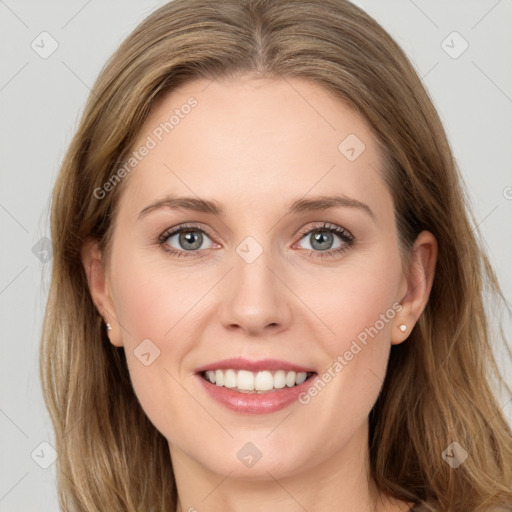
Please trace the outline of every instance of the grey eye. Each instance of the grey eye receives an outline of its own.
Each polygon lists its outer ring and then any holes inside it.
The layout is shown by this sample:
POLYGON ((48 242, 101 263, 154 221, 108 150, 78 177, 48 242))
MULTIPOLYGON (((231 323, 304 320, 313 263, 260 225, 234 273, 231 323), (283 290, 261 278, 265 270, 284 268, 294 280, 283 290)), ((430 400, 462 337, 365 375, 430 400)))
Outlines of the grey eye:
POLYGON ((342 244, 340 235, 337 234, 330 230, 318 229, 306 234, 302 237, 309 243, 310 247, 302 247, 310 250, 324 251, 339 248, 342 244), (332 246, 336 242, 335 238, 336 236, 339 240, 338 245, 332 246))
POLYGON ((207 235, 198 229, 184 228, 172 234, 166 239, 165 243, 178 250, 191 251, 208 248, 209 247, 202 247, 203 243, 207 239, 211 241, 207 235), (173 240, 176 244, 176 237, 178 246, 172 244, 173 240))

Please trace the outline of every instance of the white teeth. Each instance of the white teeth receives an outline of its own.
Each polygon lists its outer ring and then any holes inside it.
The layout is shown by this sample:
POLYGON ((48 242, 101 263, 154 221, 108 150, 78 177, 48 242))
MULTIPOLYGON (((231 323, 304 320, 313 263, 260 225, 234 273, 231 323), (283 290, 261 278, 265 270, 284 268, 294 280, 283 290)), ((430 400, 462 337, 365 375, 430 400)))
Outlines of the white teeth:
POLYGON ((233 388, 237 387, 237 376, 235 371, 233 370, 227 370, 224 374, 224 386, 229 388, 233 388))
POLYGON ((254 390, 254 376, 251 372, 243 370, 239 370, 237 378, 237 387, 241 390, 250 391, 254 390))
POLYGON ((305 372, 298 372, 296 378, 296 383, 297 385, 301 384, 305 381, 307 377, 307 373, 305 372))
POLYGON ((274 375, 274 387, 278 389, 284 388, 286 384, 286 375, 285 371, 281 370, 278 370, 274 375))
POLYGON ((254 389, 263 391, 267 390, 271 390, 274 386, 274 380, 271 372, 267 371, 257 372, 254 382, 254 389))
POLYGON ((274 372, 268 371, 253 372, 245 370, 240 370, 229 369, 225 370, 209 370, 205 372, 205 378, 210 382, 220 387, 234 388, 239 391, 246 392, 250 392, 254 391, 261 392, 284 388, 285 386, 290 387, 301 384, 307 379, 308 373, 304 372, 300 372, 279 370, 274 372))

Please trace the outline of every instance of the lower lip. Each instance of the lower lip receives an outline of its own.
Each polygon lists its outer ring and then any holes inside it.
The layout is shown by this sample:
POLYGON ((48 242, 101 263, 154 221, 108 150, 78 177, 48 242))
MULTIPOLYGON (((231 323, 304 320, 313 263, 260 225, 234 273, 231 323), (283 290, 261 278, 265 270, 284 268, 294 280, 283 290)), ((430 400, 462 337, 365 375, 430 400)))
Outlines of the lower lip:
POLYGON ((196 374, 204 388, 212 398, 229 409, 240 413, 253 414, 268 414, 282 409, 292 404, 294 401, 298 401, 298 396, 307 390, 317 375, 315 374, 301 384, 263 393, 242 393, 226 387, 213 384, 208 381, 200 375, 196 374))

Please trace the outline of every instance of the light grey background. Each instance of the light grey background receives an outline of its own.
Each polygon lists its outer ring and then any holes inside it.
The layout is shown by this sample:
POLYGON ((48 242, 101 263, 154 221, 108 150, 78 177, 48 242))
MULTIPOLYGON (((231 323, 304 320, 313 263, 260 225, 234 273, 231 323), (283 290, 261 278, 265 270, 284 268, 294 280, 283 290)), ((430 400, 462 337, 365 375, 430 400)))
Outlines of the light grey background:
MULTIPOLYGON (((42 399, 38 369, 38 352, 42 317, 48 284, 50 261, 44 263, 44 253, 34 254, 33 247, 49 234, 47 215, 52 186, 90 89, 104 63, 121 41, 151 12, 165 2, 157 0, 71 0, 64 1, 0 0, 0 96, 1 116, 0 153, 1 157, 0 216, 2 239, 2 257, 0 261, 0 311, 1 341, 0 375, 0 508, 2 512, 57 511, 58 507, 55 484, 55 463, 44 469, 40 466, 52 463, 51 447, 41 442, 53 444, 53 431, 42 399), (57 50, 45 60, 31 47, 32 41, 42 52, 51 49, 51 39, 40 35, 45 30, 58 44, 57 50)), ((512 161, 512 0, 445 1, 409 0, 364 0, 359 3, 388 30, 411 58, 439 111, 466 182, 478 224, 508 301, 512 302, 512 174, 510 166, 512 161), (466 51, 458 56, 466 44, 470 44, 466 51)), ((512 422, 511 397, 500 398, 508 419, 512 422)))

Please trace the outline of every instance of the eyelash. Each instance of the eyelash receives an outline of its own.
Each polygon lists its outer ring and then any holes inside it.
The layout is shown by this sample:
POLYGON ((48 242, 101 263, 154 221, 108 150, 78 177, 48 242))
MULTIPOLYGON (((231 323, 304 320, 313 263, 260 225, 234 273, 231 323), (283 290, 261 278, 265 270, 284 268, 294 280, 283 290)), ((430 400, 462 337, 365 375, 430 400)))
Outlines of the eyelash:
MULTIPOLYGON (((300 231, 300 239, 312 233, 325 231, 337 234, 345 244, 341 247, 325 251, 321 251, 309 249, 303 249, 315 255, 314 258, 323 258, 341 254, 355 245, 355 239, 351 233, 345 229, 329 223, 325 223, 322 225, 300 231)), ((201 232, 212 238, 208 231, 196 225, 190 224, 182 225, 177 228, 171 228, 167 230, 159 236, 158 241, 159 246, 166 252, 177 257, 194 257, 190 255, 198 252, 198 250, 190 251, 179 250, 172 248, 165 242, 172 236, 183 231, 192 230, 201 232)))

